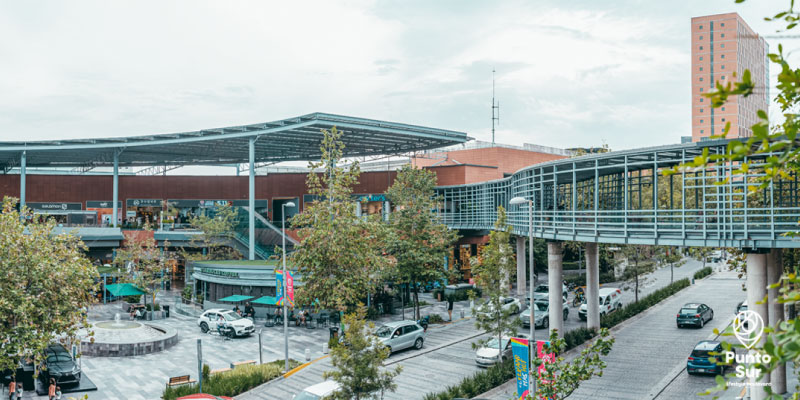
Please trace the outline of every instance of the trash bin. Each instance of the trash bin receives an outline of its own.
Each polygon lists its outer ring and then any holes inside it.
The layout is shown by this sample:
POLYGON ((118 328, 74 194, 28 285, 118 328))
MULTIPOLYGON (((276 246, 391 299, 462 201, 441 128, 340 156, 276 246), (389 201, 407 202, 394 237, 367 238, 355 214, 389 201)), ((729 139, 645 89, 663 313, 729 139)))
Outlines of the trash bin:
POLYGON ((333 326, 329 328, 330 338, 337 338, 339 329, 337 326, 333 326))
POLYGON ((165 318, 169 318, 170 316, 170 307, 169 305, 165 305, 163 306, 164 314, 165 318))
POLYGON ((165 288, 167 291, 171 290, 171 282, 170 280, 166 280, 165 283, 165 288))

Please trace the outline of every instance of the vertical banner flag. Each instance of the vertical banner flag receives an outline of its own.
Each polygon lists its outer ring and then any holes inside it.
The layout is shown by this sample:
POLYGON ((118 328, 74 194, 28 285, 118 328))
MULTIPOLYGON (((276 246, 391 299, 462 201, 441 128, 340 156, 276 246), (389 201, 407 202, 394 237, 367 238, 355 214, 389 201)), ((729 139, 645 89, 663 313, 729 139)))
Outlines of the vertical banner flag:
POLYGON ((278 305, 283 305, 285 300, 287 301, 286 305, 290 307, 294 307, 294 290, 293 277, 290 271, 286 271, 276 270, 276 296, 278 305))
POLYGON ((514 363, 514 367, 517 380, 517 393, 518 399, 525 399, 529 394, 530 387, 529 376, 529 342, 527 339, 517 338, 511 338, 511 343, 514 363))

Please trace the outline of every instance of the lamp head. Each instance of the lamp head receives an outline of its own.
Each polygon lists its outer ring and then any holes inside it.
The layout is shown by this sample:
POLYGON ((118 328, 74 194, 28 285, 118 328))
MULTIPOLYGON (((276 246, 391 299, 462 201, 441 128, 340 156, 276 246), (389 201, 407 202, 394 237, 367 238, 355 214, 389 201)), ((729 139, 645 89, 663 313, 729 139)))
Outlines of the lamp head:
POLYGON ((294 202, 289 202, 282 204, 282 207, 294 207, 296 206, 294 202))
POLYGON ((529 201, 522 197, 513 197, 509 202, 510 205, 519 205, 529 203, 527 202, 529 201))

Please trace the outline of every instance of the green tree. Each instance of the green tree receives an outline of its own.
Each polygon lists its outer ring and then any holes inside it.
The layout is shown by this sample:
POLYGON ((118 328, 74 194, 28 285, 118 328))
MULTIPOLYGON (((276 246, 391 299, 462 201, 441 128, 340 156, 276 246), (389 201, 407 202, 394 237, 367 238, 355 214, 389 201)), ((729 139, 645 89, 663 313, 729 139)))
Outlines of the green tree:
POLYGON ((711 256, 714 251, 714 248, 704 247, 693 247, 689 249, 689 255, 699 261, 702 261, 702 267, 705 268, 708 256, 711 256))
POLYGON ((340 385, 340 389, 324 399, 335 400, 383 399, 385 392, 394 392, 397 385, 392 381, 402 371, 402 367, 398 366, 393 369, 384 369, 384 361, 389 357, 389 350, 381 344, 377 337, 371 333, 374 331, 374 324, 365 322, 365 309, 359 305, 353 313, 347 314, 344 318, 345 329, 344 334, 344 345, 335 346, 331 351, 331 361, 334 369, 322 373, 325 379, 331 378, 340 385))
POLYGON ((651 262, 645 262, 647 255, 647 248, 642 245, 635 245, 630 244, 621 246, 621 250, 626 258, 626 264, 625 271, 622 279, 634 281, 634 286, 635 302, 638 302, 640 279, 641 275, 654 271, 655 263, 651 262))
POLYGON ((185 249, 181 249, 181 253, 184 259, 203 260, 228 260, 241 259, 242 255, 239 251, 232 247, 231 241, 235 240, 235 229, 238 217, 238 210, 234 208, 230 205, 226 204, 218 207, 213 211, 213 215, 200 214, 192 217, 189 221, 192 228, 199 230, 201 234, 193 236, 190 242, 193 249, 205 249, 205 253, 189 252, 185 249))
POLYGON ((684 265, 686 262, 679 249, 675 246, 658 246, 656 250, 656 257, 661 265, 668 265, 670 268, 670 283, 674 282, 674 268, 684 265))
POLYGON ((430 171, 406 165, 399 171, 393 184, 387 191, 388 199, 395 205, 395 210, 390 217, 386 248, 388 253, 396 259, 396 264, 392 271, 398 282, 406 284, 414 288, 415 318, 420 319, 420 312, 418 292, 418 284, 445 278, 444 258, 451 246, 457 239, 457 233, 440 222, 432 211, 436 208, 441 200, 435 195, 436 175, 430 171))
POLYGON ((56 338, 65 343, 74 343, 77 339, 79 329, 88 328, 85 310, 94 302, 95 281, 98 277, 97 270, 85 256, 86 246, 72 233, 52 234, 57 222, 51 218, 43 220, 34 217, 29 209, 16 210, 17 199, 6 197, 3 201, 3 211, 0 215, 0 264, 4 277, 0 282, 0 357, 0 370, 16 370, 21 359, 30 359, 36 365, 43 361, 45 349, 56 338))
MULTIPOLYGON (((129 282, 134 284, 145 292, 144 304, 147 304, 147 294, 151 296, 153 307, 155 311, 155 301, 164 272, 167 268, 168 255, 162 251, 154 238, 150 222, 145 222, 143 231, 126 232, 124 246, 117 250, 113 263, 120 268, 126 270, 127 274, 124 278, 129 282)), ((164 240, 163 249, 168 248, 169 243, 164 240)))
MULTIPOLYGON (((510 243, 511 235, 505 210, 502 206, 498 206, 498 216, 493 229, 489 236, 489 243, 484 247, 480 261, 476 256, 472 260, 472 272, 477 285, 481 288, 484 300, 475 310, 476 328, 490 332, 501 344, 503 334, 513 334, 520 323, 517 318, 512 318, 513 310, 503 308, 502 298, 509 295, 509 287, 507 283, 512 278, 515 271, 515 261, 514 252, 510 243)), ((489 339, 484 339, 472 345, 478 347, 486 343, 489 339)))
POLYGON ((329 131, 323 130, 324 136, 320 146, 321 162, 310 162, 307 182, 308 192, 318 200, 305 204, 303 212, 291 218, 291 226, 297 230, 300 242, 291 256, 292 264, 299 266, 299 272, 303 278, 303 286, 298 289, 298 297, 307 302, 318 299, 322 307, 343 310, 354 306, 375 287, 376 283, 389 264, 388 258, 383 255, 384 229, 377 216, 356 217, 352 189, 357 182, 361 171, 357 161, 347 168, 337 167, 342 158, 344 145, 341 139, 342 132, 334 128, 329 131), (318 169, 326 172, 317 174, 318 169))
MULTIPOLYGON (((567 361, 562 355, 566 347, 566 339, 560 338, 556 332, 551 333, 549 345, 544 346, 544 353, 555 353, 555 361, 547 362, 537 356, 531 364, 536 368, 544 364, 544 370, 541 374, 536 374, 538 399, 560 400, 565 399, 577 389, 582 381, 588 380, 594 376, 602 376, 602 370, 606 367, 606 363, 601 358, 610 352, 615 339, 609 336, 608 329, 604 328, 600 330, 598 338, 590 345, 584 349, 572 360, 567 361)), ((531 394, 527 399, 535 400, 531 394)))

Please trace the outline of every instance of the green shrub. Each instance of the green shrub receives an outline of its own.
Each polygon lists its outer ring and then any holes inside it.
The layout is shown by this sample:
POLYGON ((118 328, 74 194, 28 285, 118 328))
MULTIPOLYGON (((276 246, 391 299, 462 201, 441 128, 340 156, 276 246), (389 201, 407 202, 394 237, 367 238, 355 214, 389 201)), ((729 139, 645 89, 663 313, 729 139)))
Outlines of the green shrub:
POLYGON ((155 311, 159 311, 161 308, 160 304, 156 303, 154 307, 153 304, 149 303, 145 306, 147 311, 153 311, 153 307, 155 311))
POLYGON ((579 265, 577 261, 572 261, 570 262, 562 262, 562 269, 565 270, 576 270, 580 269, 581 265, 579 265))
POLYGON ((330 339, 329 337, 328 347, 329 349, 333 349, 339 345, 338 337, 331 337, 330 339))
POLYGON ((210 375, 210 367, 209 365, 204 363, 202 368, 202 372, 203 380, 208 380, 210 375))
POLYGON ((191 286, 186 286, 182 291, 181 295, 183 299, 184 300, 188 301, 191 300, 193 290, 191 286))
POLYGON ((141 296, 143 295, 133 295, 131 296, 126 296, 123 298, 125 302, 130 303, 139 303, 141 300, 141 296))
MULTIPOLYGON (((563 282, 568 285, 571 283, 577 286, 586 286, 586 274, 572 274, 564 277, 563 282)), ((601 273, 599 277, 599 283, 602 284, 616 282, 613 272, 608 272, 606 273, 601 273)))
POLYGON ((438 314, 431 314, 427 317, 429 317, 429 323, 433 324, 436 323, 443 323, 444 321, 442 316, 438 314))
POLYGON ((569 350, 578 346, 597 335, 597 331, 594 329, 590 329, 583 327, 566 332, 564 335, 564 338, 566 346, 565 351, 569 350))
POLYGON ((705 277, 711 274, 713 270, 712 269, 711 267, 705 267, 695 272, 694 277, 695 280, 704 278, 705 277))
MULTIPOLYGON (((283 360, 278 360, 267 364, 240 366, 230 371, 210 375, 203 380, 203 392, 218 396, 235 396, 276 378, 282 375, 283 371, 283 360)), ((197 393, 199 390, 198 385, 194 384, 166 388, 163 393, 163 400, 174 400, 179 397, 197 393)), ((301 364, 294 360, 290 360, 290 369, 301 364)))

